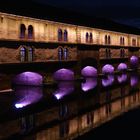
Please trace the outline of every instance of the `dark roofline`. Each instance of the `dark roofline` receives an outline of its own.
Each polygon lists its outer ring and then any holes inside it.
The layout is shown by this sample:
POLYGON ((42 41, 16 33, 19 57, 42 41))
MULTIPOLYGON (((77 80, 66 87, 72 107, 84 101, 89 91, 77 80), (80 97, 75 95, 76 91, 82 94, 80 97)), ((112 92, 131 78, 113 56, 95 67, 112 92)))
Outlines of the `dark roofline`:
POLYGON ((48 20, 65 23, 77 25, 82 26, 97 28, 107 30, 125 33, 140 35, 140 29, 126 25, 121 24, 108 19, 102 18, 92 17, 82 14, 55 7, 46 5, 42 5, 34 2, 31 0, 25 1, 27 0, 22 1, 16 0, 2 0, 1 4, 0 5, 0 11, 2 12, 19 15, 24 16, 32 17, 35 18, 48 20))

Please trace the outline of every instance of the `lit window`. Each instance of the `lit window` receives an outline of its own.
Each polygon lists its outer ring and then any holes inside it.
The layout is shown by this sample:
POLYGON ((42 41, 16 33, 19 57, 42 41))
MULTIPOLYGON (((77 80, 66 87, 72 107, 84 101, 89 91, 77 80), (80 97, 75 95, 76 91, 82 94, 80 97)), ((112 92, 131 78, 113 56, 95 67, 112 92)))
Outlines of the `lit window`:
POLYGON ((107 36, 108 35, 105 35, 105 44, 109 44, 108 43, 107 39, 108 41, 107 36))
POLYGON ((68 34, 67 30, 64 30, 64 41, 68 41, 68 34))
POLYGON ((90 34, 90 43, 94 42, 93 41, 93 36, 91 32, 90 34))
POLYGON ((88 31, 86 34, 86 43, 88 43, 89 37, 88 31))
POLYGON ((63 56, 63 50, 64 49, 60 48, 58 50, 58 59, 61 60, 62 60, 63 56))
POLYGON ((64 60, 67 60, 68 58, 68 48, 64 48, 64 60))
POLYGON ((58 41, 62 41, 63 37, 62 34, 62 30, 60 28, 58 31, 58 41))
POLYGON ((33 61, 33 48, 30 47, 28 50, 28 61, 31 62, 33 61))
POLYGON ((20 50, 20 58, 21 62, 25 62, 26 60, 26 49, 23 47, 21 47, 20 50))

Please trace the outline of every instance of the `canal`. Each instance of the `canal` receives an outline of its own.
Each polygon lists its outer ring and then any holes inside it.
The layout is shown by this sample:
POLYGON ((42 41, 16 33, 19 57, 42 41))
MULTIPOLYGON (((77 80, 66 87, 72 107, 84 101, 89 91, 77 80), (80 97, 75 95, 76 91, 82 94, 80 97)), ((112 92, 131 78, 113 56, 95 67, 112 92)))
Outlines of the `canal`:
POLYGON ((57 85, 33 86, 13 86, 12 90, 8 91, 1 91, 0 96, 0 139, 39 140, 59 140, 76 139, 80 139, 101 138, 104 134, 105 138, 111 138, 109 133, 119 136, 120 138, 123 132, 131 133, 128 129, 131 125, 133 129, 134 127, 133 120, 137 114, 135 122, 138 126, 138 116, 140 116, 139 110, 140 102, 140 87, 139 74, 135 72, 135 73, 130 72, 117 75, 108 75, 107 77, 97 78, 86 77, 84 80, 76 81, 57 81, 57 85))

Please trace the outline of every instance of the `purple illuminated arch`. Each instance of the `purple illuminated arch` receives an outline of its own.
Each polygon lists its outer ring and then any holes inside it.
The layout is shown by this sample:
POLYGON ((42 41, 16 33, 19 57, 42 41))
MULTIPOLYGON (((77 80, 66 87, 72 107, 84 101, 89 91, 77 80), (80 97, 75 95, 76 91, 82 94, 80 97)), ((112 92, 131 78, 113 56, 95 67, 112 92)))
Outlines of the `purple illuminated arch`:
POLYGON ((97 69, 91 66, 85 66, 87 67, 83 68, 81 72, 82 76, 87 77, 96 77, 97 75, 97 69))
POLYGON ((74 83, 71 81, 66 81, 68 82, 64 81, 62 81, 58 83, 58 88, 53 94, 57 100, 59 100, 63 98, 63 97, 68 95, 74 91, 74 83))
POLYGON ((114 80, 114 75, 108 75, 107 78, 102 79, 102 86, 104 87, 111 86, 113 84, 114 80))
POLYGON ((13 84, 18 85, 27 85, 38 86, 42 85, 43 81, 43 77, 39 74, 34 72, 23 72, 23 73, 16 75, 13 79, 13 84))
POLYGON ((27 106, 35 103, 39 101, 43 96, 42 88, 40 87, 23 86, 21 87, 16 87, 15 90, 15 95, 18 100, 15 102, 15 107, 18 108, 23 108, 27 106))
POLYGON ((53 75, 54 80, 59 81, 63 80, 61 81, 65 80, 64 81, 74 80, 74 72, 72 70, 66 69, 62 68, 64 69, 61 69, 55 72, 53 75))
POLYGON ((107 63, 104 67, 103 65, 102 72, 104 74, 113 74, 114 72, 114 67, 112 65, 108 64, 107 63))
POLYGON ((127 65, 125 63, 121 63, 119 64, 117 69, 119 70, 117 71, 123 71, 127 70, 127 65))
POLYGON ((131 56, 130 61, 131 67, 135 69, 136 68, 138 67, 139 60, 137 56, 131 56))
POLYGON ((119 74, 117 78, 119 83, 121 83, 126 82, 127 78, 127 74, 121 74, 120 76, 119 74))
POLYGON ((97 85, 97 78, 86 78, 86 82, 81 84, 82 90, 85 91, 85 92, 95 88, 97 85))

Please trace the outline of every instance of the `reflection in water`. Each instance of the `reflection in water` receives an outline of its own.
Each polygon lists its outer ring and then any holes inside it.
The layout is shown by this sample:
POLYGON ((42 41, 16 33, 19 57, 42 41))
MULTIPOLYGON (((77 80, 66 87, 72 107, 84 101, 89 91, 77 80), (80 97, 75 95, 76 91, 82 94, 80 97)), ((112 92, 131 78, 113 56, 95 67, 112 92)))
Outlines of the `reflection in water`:
POLYGON ((137 85, 138 83, 139 78, 137 74, 132 74, 130 78, 130 84, 132 87, 137 85))
POLYGON ((65 96, 73 92, 74 90, 74 83, 71 81, 62 81, 58 83, 58 89, 53 93, 57 100, 60 100, 61 99, 65 96))
POLYGON ((87 67, 83 68, 81 72, 82 76, 87 77, 96 77, 97 75, 97 69, 91 66, 85 66, 87 67))
POLYGON ((15 95, 18 99, 19 100, 15 103, 15 107, 18 108, 22 108, 34 103, 38 102, 43 96, 42 88, 40 87, 31 87, 24 86, 20 87, 16 87, 15 90, 15 95))
POLYGON ((114 81, 114 75, 107 75, 107 78, 103 78, 102 81, 102 85, 105 87, 112 85, 114 81))
POLYGON ((83 92, 84 90, 85 92, 95 88, 97 85, 97 78, 86 78, 86 82, 81 84, 83 92))
POLYGON ((127 74, 120 74, 122 75, 118 75, 117 78, 119 83, 121 83, 126 82, 127 78, 127 74))

